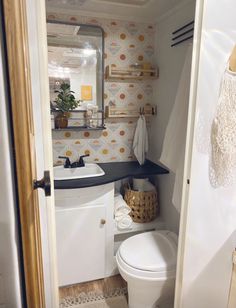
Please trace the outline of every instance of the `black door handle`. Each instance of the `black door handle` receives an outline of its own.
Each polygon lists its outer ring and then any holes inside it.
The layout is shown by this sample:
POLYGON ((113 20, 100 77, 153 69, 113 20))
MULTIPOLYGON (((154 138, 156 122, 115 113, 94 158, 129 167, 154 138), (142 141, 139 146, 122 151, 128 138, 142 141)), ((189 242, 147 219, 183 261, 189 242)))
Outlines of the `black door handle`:
POLYGON ((34 189, 36 189, 40 188, 44 189, 45 195, 46 196, 51 196, 51 187, 50 172, 48 171, 44 171, 44 176, 41 180, 37 181, 39 180, 34 180, 33 185, 34 189))

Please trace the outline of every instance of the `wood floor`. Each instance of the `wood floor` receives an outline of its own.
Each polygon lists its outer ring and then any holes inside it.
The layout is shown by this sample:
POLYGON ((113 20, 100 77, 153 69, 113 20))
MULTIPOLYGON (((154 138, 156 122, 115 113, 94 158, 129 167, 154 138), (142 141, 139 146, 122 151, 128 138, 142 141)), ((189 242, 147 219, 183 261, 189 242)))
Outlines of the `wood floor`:
POLYGON ((126 288, 127 286, 126 282, 123 279, 120 275, 116 275, 111 277, 94 281, 82 283, 75 285, 68 286, 59 288, 59 295, 60 299, 67 297, 73 297, 83 292, 85 293, 92 292, 101 292, 104 294, 106 294, 110 292, 119 288, 126 288))

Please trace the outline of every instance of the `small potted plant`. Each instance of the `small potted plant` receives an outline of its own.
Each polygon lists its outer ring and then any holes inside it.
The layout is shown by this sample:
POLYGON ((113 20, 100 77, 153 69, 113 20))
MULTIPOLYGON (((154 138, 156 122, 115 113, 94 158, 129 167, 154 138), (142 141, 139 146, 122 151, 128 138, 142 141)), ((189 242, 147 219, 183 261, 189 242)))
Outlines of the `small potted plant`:
POLYGON ((60 86, 59 90, 56 90, 55 93, 59 93, 58 94, 54 102, 55 104, 56 110, 58 114, 55 118, 55 127, 58 128, 66 128, 68 125, 68 119, 69 111, 73 110, 74 109, 78 106, 79 102, 77 102, 73 94, 74 92, 70 90, 70 85, 67 83, 63 82, 60 86))

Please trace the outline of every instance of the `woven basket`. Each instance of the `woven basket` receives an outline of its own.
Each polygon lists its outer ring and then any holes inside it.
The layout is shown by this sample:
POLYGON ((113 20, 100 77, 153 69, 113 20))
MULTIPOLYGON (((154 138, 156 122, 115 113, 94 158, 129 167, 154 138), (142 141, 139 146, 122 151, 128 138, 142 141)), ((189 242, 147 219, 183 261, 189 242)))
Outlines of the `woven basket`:
POLYGON ((124 199, 128 205, 131 209, 131 211, 130 215, 133 221, 135 222, 142 223, 149 222, 155 219, 157 215, 158 205, 157 195, 157 191, 156 190, 145 192, 143 192, 135 191, 131 189, 129 184, 124 187, 125 189, 125 194, 124 199))

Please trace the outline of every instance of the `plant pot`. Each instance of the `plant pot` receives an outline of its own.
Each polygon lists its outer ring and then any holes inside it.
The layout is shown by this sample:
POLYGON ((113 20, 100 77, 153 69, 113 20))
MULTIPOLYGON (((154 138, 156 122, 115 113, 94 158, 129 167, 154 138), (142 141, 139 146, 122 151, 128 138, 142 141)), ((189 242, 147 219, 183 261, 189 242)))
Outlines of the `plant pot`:
POLYGON ((68 125, 68 116, 64 113, 59 113, 55 118, 55 128, 59 129, 66 128, 68 125))

